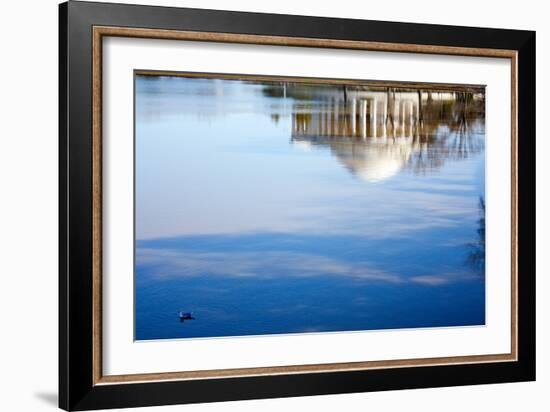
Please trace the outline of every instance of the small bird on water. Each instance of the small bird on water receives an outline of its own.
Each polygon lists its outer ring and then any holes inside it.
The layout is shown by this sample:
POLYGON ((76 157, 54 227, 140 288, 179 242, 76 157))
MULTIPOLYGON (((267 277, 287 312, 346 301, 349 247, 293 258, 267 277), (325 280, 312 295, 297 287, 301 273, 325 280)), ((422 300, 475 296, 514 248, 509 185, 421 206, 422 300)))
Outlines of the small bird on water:
POLYGON ((180 311, 179 314, 179 318, 181 322, 184 322, 186 320, 192 320, 196 319, 192 316, 192 312, 186 312, 180 311))

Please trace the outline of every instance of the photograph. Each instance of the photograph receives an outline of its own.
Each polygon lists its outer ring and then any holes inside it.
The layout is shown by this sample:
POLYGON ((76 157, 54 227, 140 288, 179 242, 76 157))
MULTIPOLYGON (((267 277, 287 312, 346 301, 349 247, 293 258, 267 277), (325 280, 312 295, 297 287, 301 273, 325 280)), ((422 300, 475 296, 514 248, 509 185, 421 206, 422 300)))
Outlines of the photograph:
POLYGON ((135 341, 360 331, 413 328, 473 327, 485 325, 485 86, 360 80, 277 77, 249 75, 165 72, 134 70, 135 292, 135 341))
MULTIPOLYGON (((438 7, 405 19, 400 6, 334 7, 323 16, 304 9, 234 9, 71 1, 59 5, 58 24, 58 183, 58 345, 59 407, 66 410, 90 410, 315 396, 427 388, 449 404, 445 387, 534 381, 536 377, 536 236, 535 183, 536 23, 513 24, 479 5, 457 9, 458 21, 438 7)), ((463 395, 472 405, 459 404, 462 411, 480 403, 463 395)))
POLYGON ((550 131, 544 115, 549 111, 550 25, 544 2, 532 0, 498 3, 469 0, 446 4, 438 0, 378 2, 172 0, 33 0, 2 3, 2 145, 0 150, 2 267, 2 396, 0 409, 9 412, 93 411, 208 412, 543 412, 549 409, 550 358, 550 259, 545 259, 550 221, 549 173, 550 131))

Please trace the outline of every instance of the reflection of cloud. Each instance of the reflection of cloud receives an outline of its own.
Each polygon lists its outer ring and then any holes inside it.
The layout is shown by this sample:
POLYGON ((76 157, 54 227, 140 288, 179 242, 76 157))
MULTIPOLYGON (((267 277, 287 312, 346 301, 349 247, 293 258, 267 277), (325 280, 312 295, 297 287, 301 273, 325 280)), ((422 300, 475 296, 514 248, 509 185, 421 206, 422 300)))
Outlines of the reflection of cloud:
POLYGON ((249 277, 270 278, 278 276, 294 277, 331 276, 346 276, 361 280, 381 281, 394 283, 403 281, 399 276, 367 266, 363 263, 354 264, 318 255, 297 252, 279 251, 245 252, 194 252, 160 249, 138 248, 136 254, 138 267, 154 267, 158 277, 165 278, 196 276, 207 274, 235 277, 249 277))
POLYGON ((472 280, 476 279, 475 273, 464 270, 460 271, 458 271, 441 273, 436 275, 424 275, 414 276, 410 278, 411 282, 423 285, 432 286, 438 286, 445 285, 450 283, 459 281, 472 280))
MULTIPOLYGON (((359 281, 380 282, 396 284, 407 283, 429 286, 438 286, 456 282, 478 279, 475 274, 464 269, 454 270, 444 270, 439 273, 408 276, 402 273, 400 268, 396 272, 380 269, 367 261, 343 260, 339 258, 324 256, 313 253, 290 250, 274 250, 270 249, 249 251, 246 246, 244 250, 208 251, 202 250, 178 249, 176 245, 165 245, 161 248, 155 247, 138 247, 136 251, 137 267, 139 272, 147 274, 158 280, 164 280, 205 276, 216 276, 228 278, 246 278, 263 279, 324 277, 329 276, 350 278, 359 281)), ((355 299, 354 304, 362 305, 368 302, 362 297, 355 299)))
MULTIPOLYGON (((396 182, 394 187, 381 186, 360 187, 356 185, 336 185, 304 186, 302 191, 288 190, 270 198, 268 186, 258 188, 255 193, 246 192, 242 197, 253 201, 224 201, 221 197, 209 203, 197 201, 197 205, 185 203, 183 194, 181 202, 157 204, 158 215, 146 214, 140 210, 137 217, 138 239, 152 239, 170 236, 232 234, 260 232, 344 235, 360 234, 370 239, 407 238, 428 235, 427 230, 460 227, 466 224, 474 224, 478 206, 472 197, 464 195, 457 190, 444 190, 443 186, 434 187, 434 194, 427 185, 426 191, 415 190, 406 183, 396 182), (144 232, 144 226, 148 229, 145 235, 138 232, 144 232), (172 219, 165 219, 167 215, 172 219)), ((234 189, 229 187, 220 191, 222 195, 234 189)))
POLYGON ((389 190, 383 187, 378 188, 374 187, 368 191, 368 195, 362 197, 342 194, 337 202, 318 201, 316 205, 307 205, 302 208, 296 208, 289 217, 288 222, 296 224, 297 230, 309 233, 354 234, 360 234, 371 239, 386 239, 390 238, 401 239, 421 236, 428 231, 435 229, 459 227, 471 220, 475 213, 476 208, 469 198, 447 194, 418 191, 405 193, 400 189, 389 190), (384 199, 382 204, 372 199, 384 199))
POLYGON ((411 281, 415 283, 419 283, 425 285, 437 286, 440 285, 448 283, 450 279, 449 278, 444 276, 430 275, 425 275, 421 276, 416 276, 411 278, 411 281))

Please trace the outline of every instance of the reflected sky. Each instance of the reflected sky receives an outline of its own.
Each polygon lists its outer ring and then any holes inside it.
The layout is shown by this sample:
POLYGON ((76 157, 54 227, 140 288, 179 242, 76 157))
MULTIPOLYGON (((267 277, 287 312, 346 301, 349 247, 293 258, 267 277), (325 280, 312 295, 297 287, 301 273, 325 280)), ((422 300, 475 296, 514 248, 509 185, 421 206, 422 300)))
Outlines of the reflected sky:
POLYGON ((483 94, 358 87, 136 75, 136 340, 445 326, 481 325, 485 323, 484 233, 484 106, 483 94), (192 312, 194 319, 180 323, 177 312, 192 312))

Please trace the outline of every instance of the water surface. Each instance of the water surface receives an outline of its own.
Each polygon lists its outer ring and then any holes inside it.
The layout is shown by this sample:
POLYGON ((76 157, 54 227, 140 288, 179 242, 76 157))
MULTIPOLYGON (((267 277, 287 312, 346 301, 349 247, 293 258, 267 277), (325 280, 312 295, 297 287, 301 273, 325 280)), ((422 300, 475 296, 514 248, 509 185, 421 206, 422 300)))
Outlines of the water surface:
POLYGON ((135 141, 136 189, 135 336, 137 340, 452 326, 483 325, 485 321, 484 242, 484 103, 482 94, 357 87, 136 75, 135 141), (178 312, 192 312, 193 320, 179 321, 178 312))

